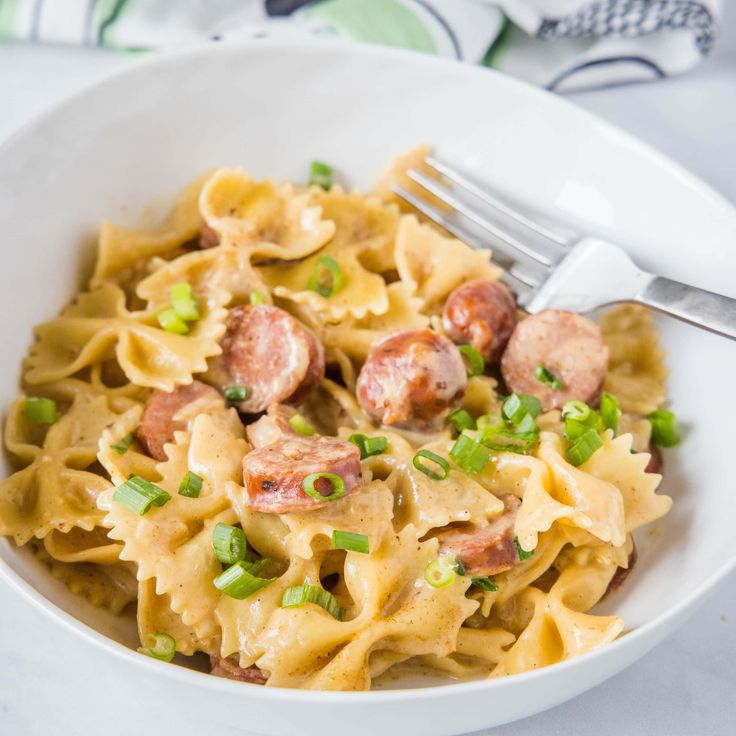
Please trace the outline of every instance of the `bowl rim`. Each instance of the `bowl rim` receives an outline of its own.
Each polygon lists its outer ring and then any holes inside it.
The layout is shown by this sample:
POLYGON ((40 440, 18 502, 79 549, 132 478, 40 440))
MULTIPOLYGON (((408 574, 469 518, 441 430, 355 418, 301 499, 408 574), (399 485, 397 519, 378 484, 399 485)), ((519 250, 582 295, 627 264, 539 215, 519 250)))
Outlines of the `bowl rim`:
MULTIPOLYGON (((13 589, 21 593, 39 610, 86 641, 133 665, 141 666, 175 681, 243 697, 245 684, 248 695, 270 701, 289 700, 307 704, 418 701, 482 692, 498 692, 504 688, 571 670, 598 659, 611 657, 614 653, 628 651, 642 639, 649 641, 643 652, 656 645, 667 633, 668 625, 691 614, 710 592, 736 568, 736 552, 718 568, 670 609, 606 645, 574 658, 545 667, 500 678, 489 678, 413 688, 360 691, 328 691, 278 687, 271 688, 229 680, 180 666, 174 666, 142 655, 89 626, 55 604, 13 570, 5 560, 0 557, 0 577, 13 589), (661 637, 650 636, 658 630, 665 630, 661 637)), ((184 61, 215 55, 257 55, 263 51, 277 51, 295 54, 328 54, 337 52, 370 58, 379 57, 440 70, 463 68, 462 74, 480 79, 495 78, 494 84, 506 84, 525 94, 547 99, 547 103, 569 110, 651 161, 694 190, 716 208, 723 209, 736 225, 736 208, 720 193, 686 168, 635 136, 560 96, 494 69, 397 48, 329 39, 282 39, 269 37, 228 42, 164 52, 135 62, 113 72, 54 103, 22 125, 0 143, 0 169, 4 155, 60 113, 76 105, 85 98, 122 79, 152 71, 157 67, 173 67, 184 61)))

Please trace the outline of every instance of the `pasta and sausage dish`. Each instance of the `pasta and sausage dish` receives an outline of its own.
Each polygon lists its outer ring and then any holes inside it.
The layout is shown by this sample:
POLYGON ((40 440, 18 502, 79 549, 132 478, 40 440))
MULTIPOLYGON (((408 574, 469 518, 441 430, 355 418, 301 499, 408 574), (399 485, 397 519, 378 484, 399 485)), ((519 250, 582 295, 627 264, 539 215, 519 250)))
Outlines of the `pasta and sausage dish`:
POLYGON ((648 311, 631 305, 616 307, 596 321, 562 310, 523 314, 487 251, 472 250, 394 198, 392 183, 412 186, 404 172, 425 154, 418 150, 397 160, 367 196, 333 185, 330 167, 315 162, 309 185, 255 181, 240 169, 218 169, 188 187, 159 227, 139 230, 102 222, 94 273, 61 315, 39 326, 22 369, 22 393, 8 411, 3 440, 16 471, 0 484, 0 533, 31 549, 72 591, 115 613, 136 616, 142 653, 165 661, 207 661, 212 674, 268 686, 336 690, 367 690, 376 680, 420 668, 455 678, 500 677, 557 663, 612 642, 624 629, 622 618, 589 611, 623 580, 637 558, 632 533, 669 512, 672 499, 656 492, 661 479, 661 447, 677 442, 675 416, 665 409, 663 354, 648 311))

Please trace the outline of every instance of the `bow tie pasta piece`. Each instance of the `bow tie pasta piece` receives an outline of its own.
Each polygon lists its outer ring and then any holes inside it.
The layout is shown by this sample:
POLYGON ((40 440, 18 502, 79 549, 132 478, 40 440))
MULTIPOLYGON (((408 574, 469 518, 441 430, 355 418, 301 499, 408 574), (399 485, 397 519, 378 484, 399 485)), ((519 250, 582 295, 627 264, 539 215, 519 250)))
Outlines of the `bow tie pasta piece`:
POLYGON ((64 532, 76 527, 90 531, 101 522, 101 514, 96 505, 97 495, 110 487, 109 481, 97 474, 86 469, 97 460, 97 445, 104 428, 114 422, 118 415, 109 408, 106 397, 80 394, 62 417, 48 428, 45 438, 36 445, 28 442, 27 421, 23 415, 24 398, 20 398, 12 407, 6 425, 5 441, 9 452, 17 457, 26 466, 0 483, 0 534, 13 536, 17 544, 23 545, 33 537, 44 538, 54 529, 64 532))
POLYGON ((491 250, 474 250, 458 239, 444 236, 431 226, 422 224, 412 215, 406 215, 401 218, 397 234, 395 258, 400 279, 410 287, 412 293, 424 301, 427 309, 433 309, 442 304, 453 290, 466 281, 480 279, 497 281, 502 271, 491 264, 491 250))
POLYGON ((152 257, 164 255, 198 236, 203 223, 203 218, 199 210, 199 197, 206 177, 202 177, 184 190, 166 219, 158 228, 151 230, 137 229, 118 226, 106 220, 102 223, 99 236, 98 257, 94 273, 90 283, 92 288, 99 286, 105 281, 122 275, 121 272, 138 267, 152 257))
POLYGON ((632 437, 629 433, 613 439, 607 431, 603 438, 603 445, 581 468, 590 475, 612 484, 618 488, 623 498, 626 530, 630 532, 663 516, 671 509, 673 501, 669 496, 656 494, 656 490, 661 481, 661 476, 644 472, 650 458, 647 453, 631 453, 632 437))
POLYGON ((323 219, 321 207, 314 205, 308 192, 296 193, 292 184, 274 184, 269 181, 257 182, 239 169, 220 169, 212 175, 203 188, 200 198, 200 208, 208 226, 218 234, 220 242, 227 245, 249 245, 254 256, 288 260, 304 258, 319 249, 334 235, 335 227, 331 221, 323 219))
POLYGON ((630 304, 617 307, 604 314, 601 319, 601 328, 604 340, 609 349, 609 363, 603 389, 617 397, 623 411, 640 414, 647 414, 657 409, 666 397, 665 384, 668 372, 664 364, 664 352, 659 346, 659 336, 652 324, 652 315, 650 310, 643 306, 630 304))
POLYGON ((248 302, 251 293, 258 292, 270 302, 270 297, 267 286, 251 265, 252 247, 243 245, 233 246, 221 245, 216 247, 198 251, 181 256, 174 260, 162 262, 154 272, 139 283, 136 292, 142 299, 155 303, 166 302, 171 286, 181 283, 189 283, 195 294, 209 294, 220 305, 248 302))
POLYGON ((218 342, 225 330, 226 310, 213 299, 204 311, 201 319, 192 323, 191 332, 185 335, 168 333, 158 326, 156 315, 164 305, 157 305, 145 311, 127 311, 124 292, 112 283, 105 283, 93 291, 81 294, 74 303, 64 309, 59 317, 36 328, 37 343, 31 349, 25 380, 32 385, 67 378, 87 366, 114 356, 128 379, 136 385, 170 391, 177 385, 191 383, 193 373, 204 372, 207 367, 207 358, 222 353, 218 342))

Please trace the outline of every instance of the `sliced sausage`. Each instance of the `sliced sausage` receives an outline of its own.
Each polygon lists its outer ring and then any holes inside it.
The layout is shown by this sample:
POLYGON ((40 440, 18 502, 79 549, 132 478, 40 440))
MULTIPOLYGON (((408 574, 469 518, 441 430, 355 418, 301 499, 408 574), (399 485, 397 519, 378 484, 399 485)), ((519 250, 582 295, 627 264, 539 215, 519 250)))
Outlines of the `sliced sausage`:
POLYGON ((467 374, 460 352, 449 339, 426 328, 399 330, 373 344, 357 379, 356 394, 361 407, 374 419, 384 424, 425 429, 437 424, 461 401, 467 386, 467 374))
POLYGON ((249 683, 258 684, 265 684, 267 680, 266 676, 260 668, 255 665, 245 668, 241 668, 238 664, 238 659, 237 655, 232 655, 226 658, 220 657, 216 655, 210 655, 211 667, 211 674, 217 676, 249 683))
POLYGON ((617 590, 621 586, 628 576, 636 563, 638 556, 636 546, 634 545, 628 557, 628 565, 626 568, 618 566, 605 592, 603 598, 617 590))
POLYGON ((508 288, 499 282, 477 280, 463 284, 452 292, 446 301, 443 312, 443 326, 450 339, 457 343, 469 344, 481 353, 486 362, 497 363, 517 322, 517 307, 513 296, 508 288))
POLYGON ((664 466, 663 457, 661 452, 657 446, 651 443, 647 451, 650 453, 650 459, 645 469, 645 473, 663 474, 664 466))
POLYGON ((206 224, 203 224, 200 230, 200 236, 197 244, 199 249, 207 249, 219 246, 219 235, 215 230, 206 224))
POLYGON ((297 414, 295 408, 281 404, 273 404, 268 407, 267 414, 247 426, 246 431, 249 443, 253 449, 259 449, 275 442, 287 436, 296 434, 289 423, 290 419, 297 414))
POLYGON ((565 402, 573 399, 589 402, 597 397, 605 377, 608 363, 608 351, 598 325, 582 316, 571 312, 549 309, 523 319, 514 330, 501 359, 501 371, 508 389, 514 392, 532 395, 540 400, 544 411, 562 407, 565 402), (554 389, 539 381, 533 374, 538 366, 543 366, 562 382, 562 388, 554 389))
MULTIPOLYGON (((305 477, 315 473, 331 473, 341 477, 345 487, 344 496, 362 484, 359 448, 352 443, 332 437, 319 436, 305 437, 295 436, 284 438, 272 444, 248 453, 243 460, 244 481, 249 505, 256 510, 267 513, 283 513, 320 508, 330 502, 312 497, 305 492, 302 485, 305 477)), ((331 495, 332 485, 326 481, 315 485, 322 495, 331 495)))
POLYGON ((137 437, 150 456, 159 461, 166 460, 167 456, 164 451, 164 445, 174 441, 174 431, 187 429, 185 422, 175 421, 174 417, 188 404, 206 397, 222 404, 222 397, 215 389, 201 382, 195 380, 191 384, 178 387, 172 392, 155 391, 146 403, 137 431, 137 437))
POLYGON ((479 577, 498 574, 511 568, 519 562, 514 529, 520 503, 516 496, 508 495, 503 497, 505 511, 491 522, 489 526, 471 531, 451 530, 438 535, 441 553, 456 554, 467 575, 479 577))
POLYGON ((211 361, 208 379, 221 388, 229 386, 245 386, 249 391, 248 397, 236 405, 242 413, 259 413, 274 403, 285 402, 298 403, 324 375, 324 353, 322 345, 312 332, 284 310, 266 304, 253 306, 238 306, 229 310, 225 334, 220 343, 223 353, 211 361))

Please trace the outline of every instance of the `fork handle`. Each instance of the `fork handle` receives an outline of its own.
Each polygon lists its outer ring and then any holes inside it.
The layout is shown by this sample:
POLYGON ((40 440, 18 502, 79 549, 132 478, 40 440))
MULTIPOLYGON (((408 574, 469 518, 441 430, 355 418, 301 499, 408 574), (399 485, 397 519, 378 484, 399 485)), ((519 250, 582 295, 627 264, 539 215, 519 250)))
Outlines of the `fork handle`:
POLYGON ((635 300, 694 325, 736 340, 736 299, 721 295, 659 276, 653 276, 646 284, 635 300))

